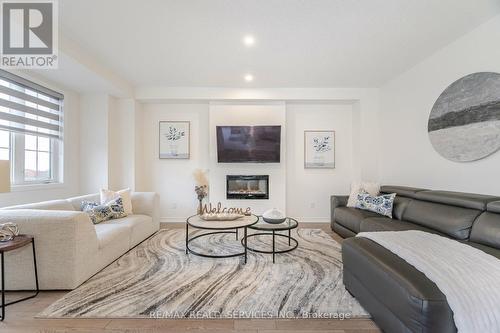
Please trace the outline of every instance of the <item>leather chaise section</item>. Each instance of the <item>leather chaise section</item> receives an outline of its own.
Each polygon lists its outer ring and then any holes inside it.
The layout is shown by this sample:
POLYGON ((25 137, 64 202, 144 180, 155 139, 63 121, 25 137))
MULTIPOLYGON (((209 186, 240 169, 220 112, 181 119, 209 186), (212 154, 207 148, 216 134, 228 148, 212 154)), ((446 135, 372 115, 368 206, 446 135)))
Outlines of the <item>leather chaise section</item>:
MULTIPOLYGON (((390 328, 398 325, 392 319, 385 323, 378 319, 383 316, 389 318, 396 317, 409 332, 437 332, 444 333, 457 331, 453 319, 453 314, 447 302, 444 294, 422 273, 391 252, 368 239, 354 237, 344 240, 342 247, 342 256, 345 269, 344 282, 349 291, 359 300, 373 298, 385 308, 374 318, 377 323, 383 323, 382 329, 388 331, 396 331, 390 328), (363 288, 353 288, 352 276, 362 284, 363 288)), ((367 303, 361 302, 362 306, 367 303)))
POLYGON ((345 286, 369 313, 380 328, 386 332, 456 332, 453 315, 445 297, 433 282, 422 273, 390 251, 369 239, 353 237, 357 232, 369 232, 419 230, 452 238, 500 259, 500 199, 494 196, 444 191, 432 191, 415 188, 398 186, 382 186, 381 193, 397 193, 394 204, 393 219, 379 215, 371 216, 354 208, 336 207, 333 224, 335 231, 342 236, 351 238, 344 240, 342 247, 345 286))

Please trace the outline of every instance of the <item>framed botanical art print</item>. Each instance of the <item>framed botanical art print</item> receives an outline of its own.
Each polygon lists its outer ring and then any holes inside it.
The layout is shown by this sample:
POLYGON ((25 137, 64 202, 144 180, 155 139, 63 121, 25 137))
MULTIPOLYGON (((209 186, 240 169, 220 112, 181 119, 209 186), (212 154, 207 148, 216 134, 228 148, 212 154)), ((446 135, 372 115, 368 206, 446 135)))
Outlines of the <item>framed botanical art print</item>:
POLYGON ((320 130, 316 131, 308 130, 304 132, 304 168, 318 168, 331 169, 335 168, 335 131, 320 130))
POLYGON ((159 121, 159 159, 190 159, 190 121, 159 121))

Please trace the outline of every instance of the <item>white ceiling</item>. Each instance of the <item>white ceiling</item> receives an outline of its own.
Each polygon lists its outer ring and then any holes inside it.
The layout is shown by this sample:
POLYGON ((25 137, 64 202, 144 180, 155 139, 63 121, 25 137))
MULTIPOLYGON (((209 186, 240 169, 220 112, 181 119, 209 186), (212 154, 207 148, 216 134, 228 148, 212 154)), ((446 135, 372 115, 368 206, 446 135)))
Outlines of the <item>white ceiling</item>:
POLYGON ((79 43, 81 48, 135 86, 231 87, 377 87, 447 44, 500 12, 500 1, 495 0, 198 0, 60 0, 61 33, 79 43), (242 43, 242 37, 249 32, 258 40, 253 48, 247 48, 242 43), (243 75, 251 72, 255 78, 252 83, 244 82, 243 75))

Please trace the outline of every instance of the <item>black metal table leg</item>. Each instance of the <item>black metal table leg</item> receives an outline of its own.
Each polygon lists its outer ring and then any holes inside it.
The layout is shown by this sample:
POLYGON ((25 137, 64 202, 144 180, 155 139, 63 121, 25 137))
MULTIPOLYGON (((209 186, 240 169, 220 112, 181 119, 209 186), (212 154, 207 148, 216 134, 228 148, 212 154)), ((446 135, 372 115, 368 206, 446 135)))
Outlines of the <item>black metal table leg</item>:
POLYGON ((1 286, 2 292, 1 296, 2 302, 2 313, 0 321, 3 321, 5 318, 5 284, 4 265, 4 253, 2 250, 1 255, 1 280, 2 278, 1 286))
POLYGON ((189 235, 188 231, 189 225, 190 224, 186 223, 186 242, 185 247, 186 245, 185 253, 188 254, 188 247, 189 235))
POLYGON ((246 265, 247 262, 247 253, 248 249, 247 248, 247 227, 244 227, 244 239, 243 237, 244 241, 244 261, 246 265))
POLYGON ((239 228, 236 228, 235 235, 236 233, 236 240, 238 240, 239 234, 238 236, 239 230, 239 228))
POLYGON ((272 233, 272 249, 273 263, 275 263, 275 253, 276 255, 275 250, 275 230, 273 230, 272 233))
POLYGON ((35 246, 35 242, 33 238, 32 241, 32 248, 33 256, 34 270, 35 276, 36 290, 36 294, 32 297, 36 297, 38 295, 39 291, 39 286, 37 268, 36 253, 35 246))
POLYGON ((1 287, 1 316, 0 321, 4 321, 5 317, 6 309, 5 311, 6 306, 14 304, 36 297, 39 293, 40 289, 39 286, 37 266, 36 255, 35 242, 33 237, 24 235, 20 235, 15 239, 18 240, 17 245, 13 240, 14 245, 8 243, 2 243, 3 248, 0 252, 1 266, 0 265, 1 287), (9 302, 6 302, 5 297, 5 252, 11 250, 16 249, 29 244, 30 242, 32 246, 33 261, 35 281, 36 289, 34 294, 26 297, 9 302))
POLYGON ((288 232, 288 245, 291 246, 291 229, 289 229, 288 232))

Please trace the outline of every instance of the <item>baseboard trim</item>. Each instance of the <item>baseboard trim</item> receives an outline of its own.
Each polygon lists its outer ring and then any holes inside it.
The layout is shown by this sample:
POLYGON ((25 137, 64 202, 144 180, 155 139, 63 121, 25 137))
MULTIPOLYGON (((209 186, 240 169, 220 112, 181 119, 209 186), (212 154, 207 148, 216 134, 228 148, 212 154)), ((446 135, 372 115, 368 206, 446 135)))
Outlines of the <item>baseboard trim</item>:
POLYGON ((160 219, 160 223, 185 223, 187 218, 188 217, 161 217, 160 219))
MULTIPOLYGON (((301 223, 330 223, 330 218, 318 217, 300 217, 295 219, 301 223)), ((161 223, 185 223, 187 218, 188 217, 161 217, 160 220, 161 223)))

